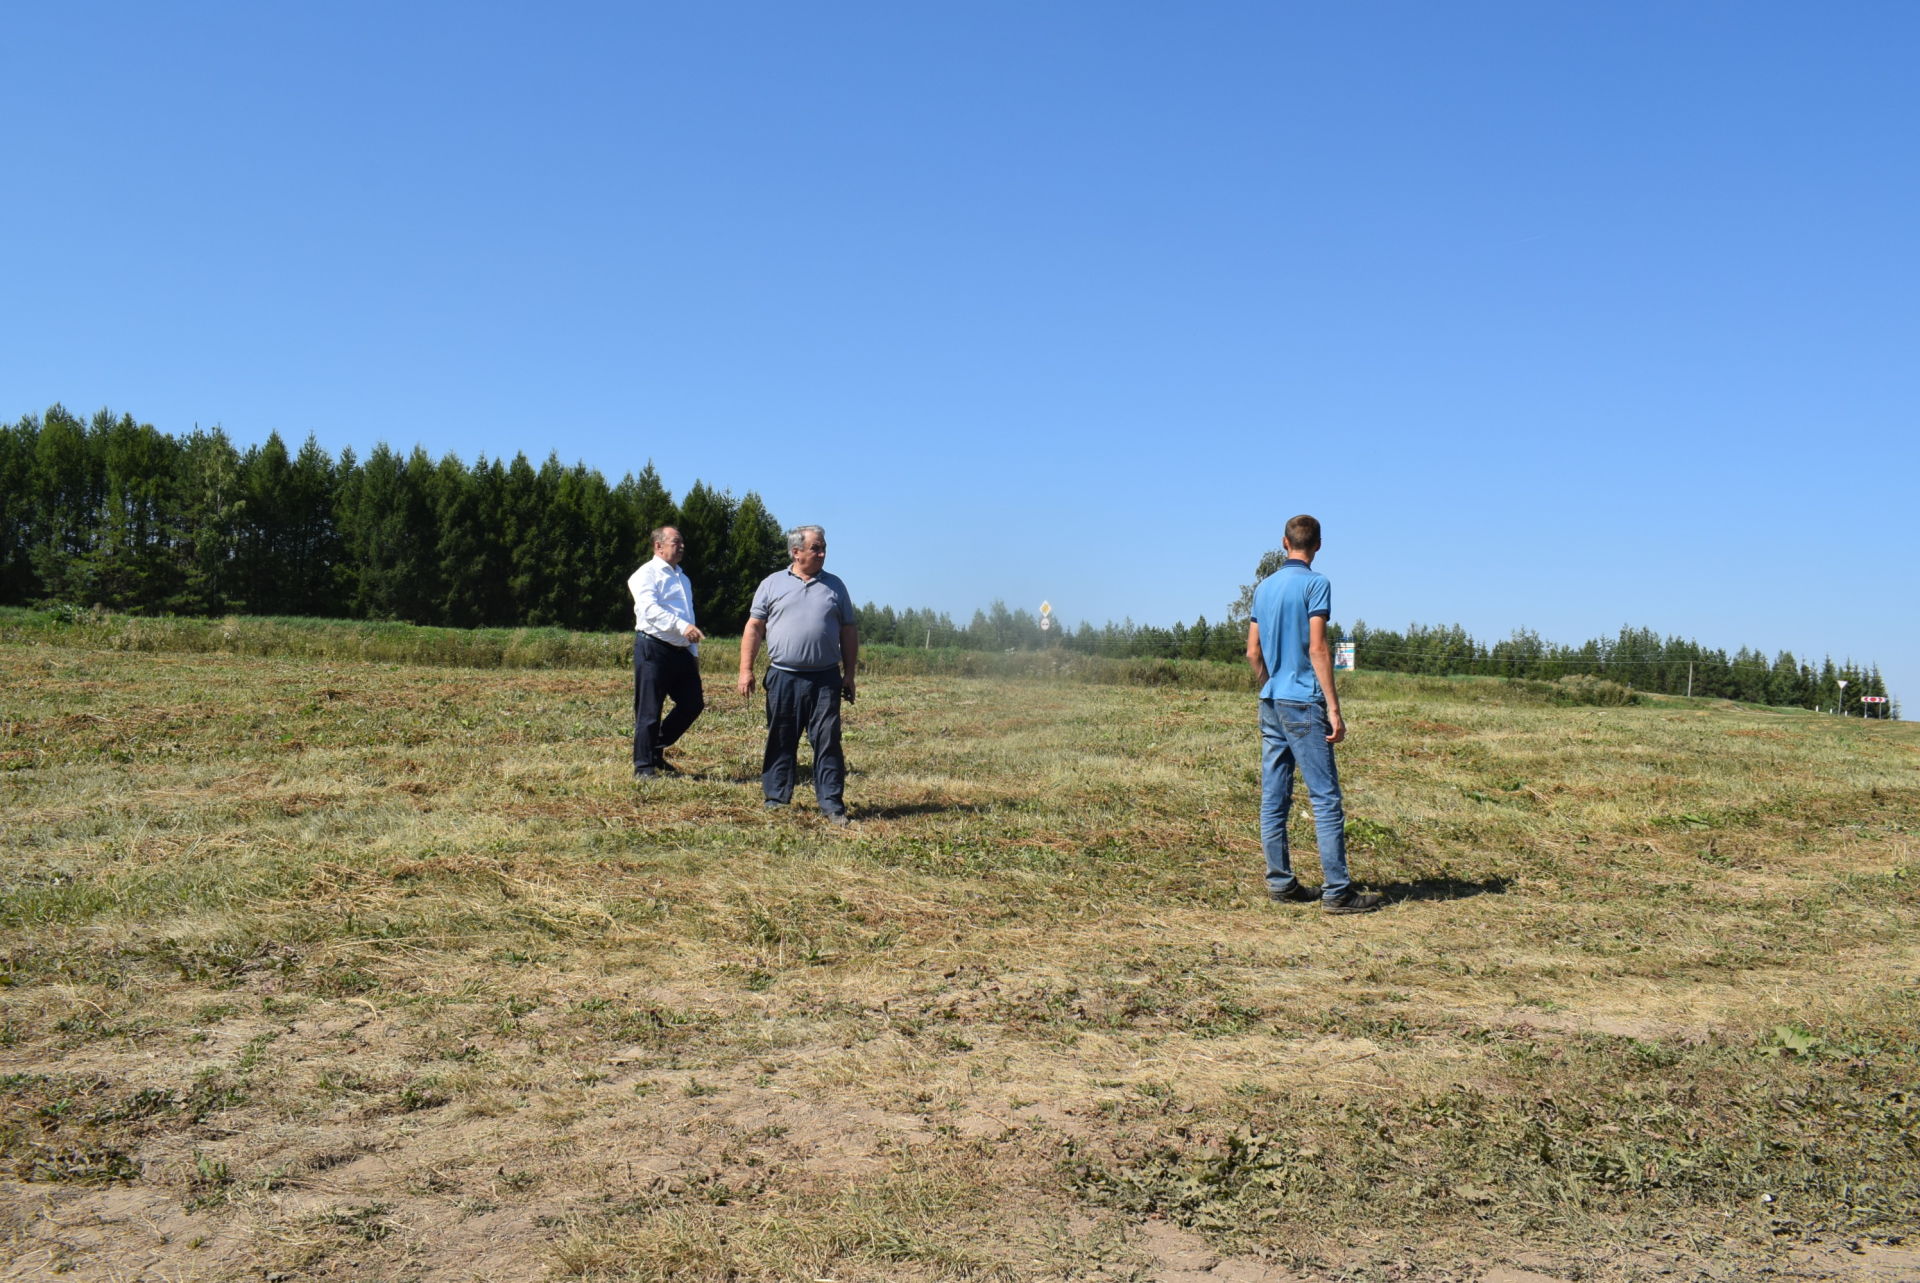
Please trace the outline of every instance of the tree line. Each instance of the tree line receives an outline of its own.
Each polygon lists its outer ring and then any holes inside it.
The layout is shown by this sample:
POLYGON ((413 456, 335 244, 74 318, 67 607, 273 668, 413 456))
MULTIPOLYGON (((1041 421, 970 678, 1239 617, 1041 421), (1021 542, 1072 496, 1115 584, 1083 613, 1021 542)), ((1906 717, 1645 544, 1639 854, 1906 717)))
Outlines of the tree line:
POLYGON ((868 603, 857 610, 862 641, 917 647, 949 647, 978 651, 1035 650, 1053 646, 1077 653, 1117 658, 1155 658, 1240 660, 1244 654, 1246 634, 1245 622, 1210 624, 1203 616, 1192 625, 1177 622, 1169 627, 1139 625, 1130 619, 1097 627, 1084 620, 1075 628, 1056 621, 1052 629, 1042 629, 1039 616, 1024 609, 1010 609, 998 599, 985 609, 976 610, 967 625, 957 625, 949 614, 926 609, 897 610, 868 603))
POLYGON ((334 459, 311 437, 293 453, 276 433, 242 451, 218 428, 174 436, 103 409, 86 421, 57 406, 0 428, 0 604, 67 602, 138 613, 349 617, 460 627, 551 626, 581 630, 633 628, 625 575, 651 556, 650 531, 676 524, 686 536, 698 616, 717 633, 739 633, 759 579, 788 563, 782 527, 754 492, 739 499, 697 480, 677 502, 651 466, 610 485, 599 471, 557 460, 429 458, 419 446, 404 455, 380 443, 361 461, 349 447, 334 459))
MULTIPOLYGON (((758 580, 788 563, 782 526, 753 491, 739 499, 697 480, 677 502, 650 464, 613 484, 585 465, 478 458, 470 467, 451 453, 435 462, 419 447, 404 455, 380 443, 362 461, 348 448, 334 459, 311 437, 292 453, 277 434, 242 451, 217 427, 176 437, 104 409, 85 421, 57 406, 0 428, 0 604, 73 603, 138 613, 348 617, 459 627, 551 626, 586 631, 632 628, 625 574, 650 556, 649 531, 664 524, 682 529, 699 618, 716 636, 740 633, 758 580)), ((1373 670, 1551 679, 1583 673, 1649 691, 1720 696, 1763 703, 1861 712, 1863 696, 1887 694, 1877 666, 1809 662, 1744 646, 1732 652, 1634 627, 1575 646, 1549 644, 1527 630, 1488 645, 1453 627, 1371 628, 1363 621, 1331 635, 1358 643, 1361 667, 1373 670)), ((1242 662, 1252 584, 1219 620, 1156 626, 1124 621, 1043 629, 1038 615, 996 601, 960 626, 946 612, 865 605, 858 610, 862 636, 871 643, 987 650, 1060 648, 1093 656, 1242 662)), ((1279 564, 1276 550, 1256 565, 1256 582, 1279 564)))
MULTIPOLYGON (((1709 648, 1694 640, 1623 626, 1617 635, 1570 646, 1546 642, 1529 630, 1518 630, 1506 639, 1487 646, 1457 627, 1427 629, 1414 624, 1405 632, 1369 628, 1362 620, 1350 631, 1363 667, 1403 672, 1476 674, 1553 680, 1570 675, 1598 676, 1642 691, 1726 698, 1755 703, 1863 713, 1862 697, 1889 695, 1876 664, 1858 665, 1850 659, 1838 665, 1828 655, 1818 667, 1786 650, 1769 657, 1756 647, 1709 648)), ((1896 705, 1885 715, 1898 716, 1896 705)))
MULTIPOLYGON (((1355 643, 1358 667, 1366 670, 1439 675, 1482 675, 1541 680, 1580 675, 1598 677, 1641 691, 1728 698, 1756 703, 1863 713, 1862 696, 1888 696, 1877 665, 1838 664, 1827 656, 1818 667, 1783 650, 1770 659, 1761 650, 1743 646, 1731 652, 1643 628, 1623 627, 1617 636, 1590 640, 1575 646, 1547 642, 1527 629, 1491 645, 1474 639, 1458 625, 1439 627, 1411 625, 1404 632, 1370 627, 1363 619, 1349 630, 1331 623, 1329 639, 1355 643)), ((946 646, 976 650, 1029 650, 1052 646, 1079 653, 1120 658, 1203 659, 1244 663, 1248 619, 1230 607, 1227 620, 1210 624, 1203 615, 1190 625, 1140 626, 1132 621, 1041 630, 1037 616, 996 601, 989 610, 976 611, 966 627, 932 610, 897 611, 868 604, 858 611, 863 639, 912 646, 946 646)), ((1884 715, 1898 717, 1898 704, 1888 704, 1884 715)), ((1236 606, 1244 611, 1252 596, 1247 592, 1236 606)))

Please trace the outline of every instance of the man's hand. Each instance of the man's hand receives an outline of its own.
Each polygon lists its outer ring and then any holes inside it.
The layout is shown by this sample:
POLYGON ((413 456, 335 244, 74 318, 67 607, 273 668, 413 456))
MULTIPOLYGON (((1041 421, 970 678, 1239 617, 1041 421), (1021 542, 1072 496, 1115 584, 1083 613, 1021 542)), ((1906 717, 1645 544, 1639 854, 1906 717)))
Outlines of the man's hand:
POLYGON ((754 687, 754 664, 765 636, 766 626, 763 619, 749 618, 744 628, 740 645, 740 666, 737 688, 742 696, 750 695, 754 687))
POLYGON ((842 698, 848 702, 854 702, 856 697, 856 682, 853 676, 844 676, 842 686, 842 698))
POLYGON ((705 634, 695 625, 689 624, 684 627, 684 635, 690 643, 698 643, 705 640, 705 634))
POLYGON ((1328 711, 1328 719, 1330 731, 1324 738, 1331 744, 1337 744, 1343 741, 1346 735, 1346 725, 1343 718, 1337 708, 1328 711))

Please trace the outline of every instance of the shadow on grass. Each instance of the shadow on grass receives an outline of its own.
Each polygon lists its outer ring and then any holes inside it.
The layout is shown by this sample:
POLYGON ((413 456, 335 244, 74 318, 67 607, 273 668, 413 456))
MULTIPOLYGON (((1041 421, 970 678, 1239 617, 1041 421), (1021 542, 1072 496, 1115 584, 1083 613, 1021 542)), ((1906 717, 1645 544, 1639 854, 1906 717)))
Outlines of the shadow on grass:
POLYGON ((1510 879, 1497 877, 1481 881, 1449 878, 1421 879, 1409 882, 1381 884, 1376 887, 1391 902, 1415 900, 1422 901, 1442 901, 1463 899, 1486 894, 1506 894, 1510 885, 1510 879))
POLYGON ((924 802, 872 807, 855 805, 851 807, 859 819, 899 819, 932 814, 971 814, 987 812, 991 807, 976 803, 924 802))
POLYGON ((713 775, 691 768, 685 768, 671 765, 663 769, 657 769, 653 774, 644 776, 635 773, 633 779, 636 784, 660 781, 706 782, 727 777, 713 775))

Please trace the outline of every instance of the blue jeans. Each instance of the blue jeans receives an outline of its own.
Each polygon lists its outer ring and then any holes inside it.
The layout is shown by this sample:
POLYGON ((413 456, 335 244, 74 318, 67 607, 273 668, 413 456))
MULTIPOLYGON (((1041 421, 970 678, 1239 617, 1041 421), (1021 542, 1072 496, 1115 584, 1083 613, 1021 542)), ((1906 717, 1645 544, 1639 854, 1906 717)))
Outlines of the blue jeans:
POLYGON ((767 801, 783 805, 790 802, 794 792, 799 740, 803 730, 814 752, 813 777, 816 800, 822 812, 831 815, 844 813, 845 761, 841 745, 841 672, 837 669, 793 671, 769 667, 764 680, 768 736, 763 758, 762 790, 767 801))
POLYGON ((1318 850, 1323 873, 1322 898, 1333 899, 1350 887, 1346 856, 1343 802, 1332 745, 1325 739, 1331 727, 1323 705, 1262 699, 1259 706, 1263 753, 1262 774, 1261 835, 1267 866, 1267 883, 1270 891, 1285 892, 1297 883, 1290 860, 1287 821, 1292 803, 1293 777, 1297 768, 1307 788, 1315 820, 1318 850))

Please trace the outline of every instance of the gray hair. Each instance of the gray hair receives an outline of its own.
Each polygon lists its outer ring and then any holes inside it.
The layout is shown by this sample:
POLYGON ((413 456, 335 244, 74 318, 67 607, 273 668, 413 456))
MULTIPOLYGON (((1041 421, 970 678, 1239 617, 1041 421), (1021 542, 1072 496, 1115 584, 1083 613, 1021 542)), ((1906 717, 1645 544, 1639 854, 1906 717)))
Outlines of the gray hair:
POLYGON ((819 535, 822 543, 826 543, 826 536, 823 527, 816 525, 801 525, 790 529, 785 533, 789 554, 799 551, 806 541, 806 535, 810 533, 819 535))

